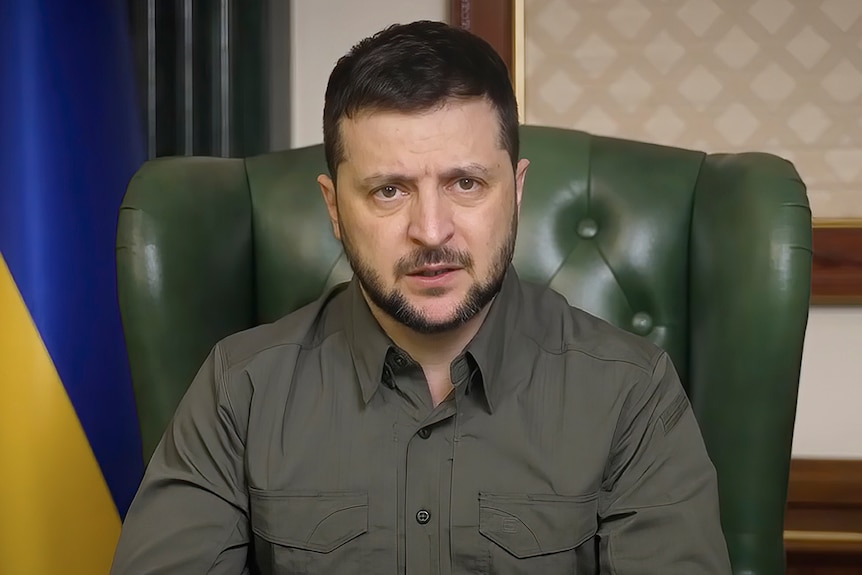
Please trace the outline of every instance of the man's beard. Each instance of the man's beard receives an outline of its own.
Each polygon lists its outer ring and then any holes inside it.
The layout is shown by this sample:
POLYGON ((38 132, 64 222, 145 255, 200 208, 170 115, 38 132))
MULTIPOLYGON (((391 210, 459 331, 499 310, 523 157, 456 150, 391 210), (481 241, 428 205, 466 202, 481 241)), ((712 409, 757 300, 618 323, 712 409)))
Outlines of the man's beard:
MULTIPOLYGON (((340 221, 339 226, 345 255, 358 280, 371 301, 386 314, 407 327, 421 334, 437 334, 452 330, 471 320, 499 293, 507 270, 513 258, 517 233, 517 210, 515 210, 507 237, 492 259, 488 277, 485 281, 475 281, 463 300, 458 304, 449 318, 439 321, 432 321, 420 310, 409 303, 403 293, 396 288, 386 289, 381 277, 358 253, 340 221)), ((455 266, 470 272, 475 264, 470 253, 443 246, 439 248, 419 248, 395 263, 395 278, 401 277, 411 270, 431 264, 442 264, 455 266)), ((431 288, 430 295, 442 295, 443 291, 431 288)))

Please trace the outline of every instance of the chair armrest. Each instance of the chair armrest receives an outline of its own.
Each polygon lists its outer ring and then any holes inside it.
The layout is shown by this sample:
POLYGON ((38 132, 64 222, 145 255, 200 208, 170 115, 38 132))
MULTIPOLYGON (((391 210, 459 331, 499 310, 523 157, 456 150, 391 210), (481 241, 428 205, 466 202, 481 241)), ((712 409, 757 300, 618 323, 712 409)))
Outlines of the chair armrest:
POLYGON ((804 336, 807 322, 811 272, 811 214, 804 184, 791 163, 766 153, 707 155, 698 179, 692 217, 690 262, 691 318, 690 383, 695 411, 711 458, 719 471, 722 520, 735 573, 768 574, 784 573, 783 519, 804 336), (756 502, 749 508, 741 502, 756 502))

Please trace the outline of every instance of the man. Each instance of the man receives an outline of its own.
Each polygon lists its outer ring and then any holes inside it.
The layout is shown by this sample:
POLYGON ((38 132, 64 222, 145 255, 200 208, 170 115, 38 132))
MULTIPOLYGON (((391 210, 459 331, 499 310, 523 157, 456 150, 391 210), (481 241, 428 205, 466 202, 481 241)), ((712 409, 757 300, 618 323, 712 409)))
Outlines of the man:
POLYGON ((229 337, 214 348, 191 385, 151 462, 125 523, 113 569, 114 574, 330 574, 425 573, 568 574, 716 574, 730 571, 718 513, 716 478, 688 402, 668 356, 653 345, 569 306, 558 293, 520 281, 511 264, 528 161, 519 158, 516 103, 504 64, 487 44, 466 32, 439 23, 419 22, 387 29, 355 46, 333 69, 325 96, 324 137, 329 174, 317 178, 334 230, 356 275, 353 280, 280 321, 229 337))

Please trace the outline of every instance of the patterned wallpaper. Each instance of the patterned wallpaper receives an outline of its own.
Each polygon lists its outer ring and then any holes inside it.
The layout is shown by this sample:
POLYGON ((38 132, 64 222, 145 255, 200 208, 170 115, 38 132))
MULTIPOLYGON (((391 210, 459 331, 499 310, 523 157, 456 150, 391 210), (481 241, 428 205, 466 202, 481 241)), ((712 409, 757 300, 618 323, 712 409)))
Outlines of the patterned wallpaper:
POLYGON ((524 0, 524 118, 527 123, 577 128, 599 134, 619 136, 715 152, 756 150, 776 153, 794 162, 807 185, 815 218, 862 218, 862 0, 524 0))

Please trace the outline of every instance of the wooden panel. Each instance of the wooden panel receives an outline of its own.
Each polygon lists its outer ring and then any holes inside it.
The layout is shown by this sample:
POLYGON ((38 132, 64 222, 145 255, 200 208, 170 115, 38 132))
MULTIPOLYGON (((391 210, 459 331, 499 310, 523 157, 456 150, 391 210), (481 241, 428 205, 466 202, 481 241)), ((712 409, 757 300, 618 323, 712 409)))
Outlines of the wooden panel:
POLYGON ((501 0, 450 0, 450 14, 451 24, 468 30, 487 41, 501 56, 510 72, 510 78, 514 72, 513 65, 514 58, 513 27, 513 5, 511 1, 501 0))
POLYGON ((813 232, 813 251, 812 304, 862 304, 862 221, 836 221, 815 225, 813 232))
POLYGON ((862 575, 862 569, 857 558, 850 556, 835 556, 827 555, 811 554, 794 558, 788 563, 786 575, 862 575))
POLYGON ((788 501, 789 505, 809 504, 845 507, 862 507, 862 460, 814 459, 793 459, 790 468, 790 477, 788 487, 788 501))
POLYGON ((816 575, 862 575, 862 460, 812 460, 796 459, 791 462, 784 535, 788 566, 787 573, 791 575, 811 574, 816 575))

